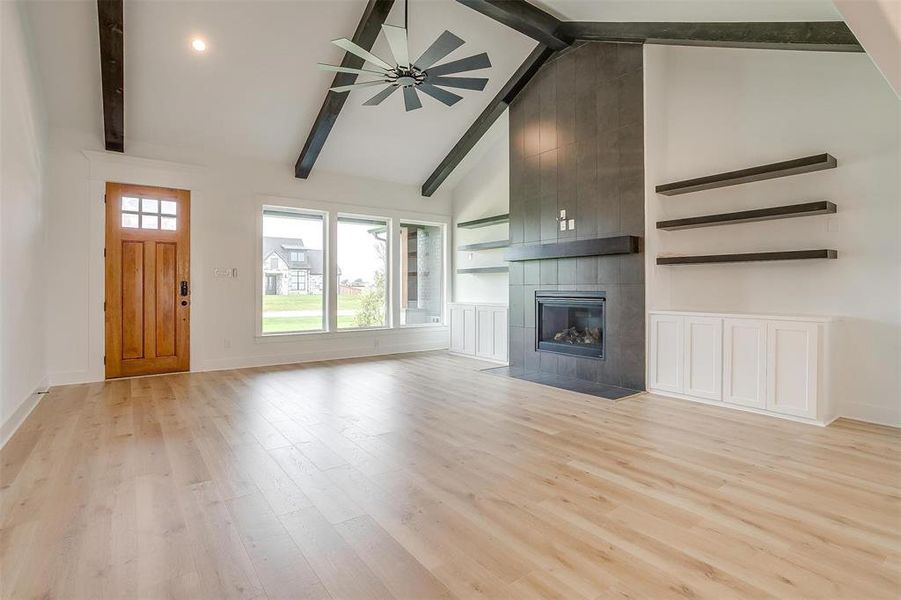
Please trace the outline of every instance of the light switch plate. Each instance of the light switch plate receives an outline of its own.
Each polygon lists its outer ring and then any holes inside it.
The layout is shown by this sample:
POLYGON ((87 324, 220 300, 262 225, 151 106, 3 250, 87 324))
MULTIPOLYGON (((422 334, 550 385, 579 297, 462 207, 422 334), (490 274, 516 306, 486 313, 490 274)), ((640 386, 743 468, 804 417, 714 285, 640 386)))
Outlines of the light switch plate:
POLYGON ((566 231, 566 221, 564 220, 560 220, 559 225, 560 231, 566 231))
POLYGON ((566 218, 566 210, 564 209, 562 209, 558 212, 560 212, 560 218, 561 220, 565 220, 566 218))
POLYGON ((575 220, 573 219, 569 219, 568 224, 569 231, 570 230, 574 230, 575 228, 575 220))

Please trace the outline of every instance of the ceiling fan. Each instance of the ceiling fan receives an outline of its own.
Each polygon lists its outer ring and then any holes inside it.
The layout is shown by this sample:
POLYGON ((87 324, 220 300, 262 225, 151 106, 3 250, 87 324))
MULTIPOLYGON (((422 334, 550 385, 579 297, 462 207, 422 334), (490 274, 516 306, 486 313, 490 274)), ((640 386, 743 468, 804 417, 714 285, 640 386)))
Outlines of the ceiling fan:
POLYGON ((417 60, 411 61, 408 48, 407 5, 405 0, 404 28, 383 24, 382 29, 394 59, 394 65, 378 57, 346 38, 332 40, 333 44, 363 59, 375 68, 359 69, 318 63, 319 68, 326 71, 378 76, 375 80, 329 88, 336 92, 348 92, 356 89, 380 85, 388 86, 362 104, 366 106, 378 105, 396 91, 402 88, 406 112, 423 107, 417 89, 448 106, 453 105, 463 97, 444 88, 456 88, 482 91, 489 79, 477 77, 447 77, 453 74, 487 68, 492 65, 486 52, 438 65, 434 65, 466 42, 446 29, 417 60))

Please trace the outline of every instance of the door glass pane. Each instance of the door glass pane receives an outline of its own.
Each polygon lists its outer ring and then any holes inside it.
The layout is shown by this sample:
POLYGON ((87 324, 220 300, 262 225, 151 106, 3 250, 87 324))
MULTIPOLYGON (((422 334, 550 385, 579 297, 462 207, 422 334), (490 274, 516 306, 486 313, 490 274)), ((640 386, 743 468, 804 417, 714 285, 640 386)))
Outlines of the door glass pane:
POLYGON ((402 224, 400 253, 401 257, 401 325, 441 324, 443 303, 442 295, 443 267, 442 255, 443 241, 442 228, 438 226, 411 224, 402 224))
POLYGON ((131 197, 123 196, 121 210, 125 211, 139 212, 139 199, 135 197, 131 197))
POLYGON ((139 228, 139 216, 136 214, 127 213, 123 213, 121 217, 123 222, 121 224, 123 228, 139 228))
POLYGON ((160 213, 167 215, 176 215, 176 211, 177 205, 175 201, 162 200, 160 203, 160 213))
POLYGON ((175 231, 176 229, 176 218, 172 217, 162 216, 160 219, 160 227, 162 230, 175 231))
POLYGON ((159 213, 159 201, 155 199, 142 198, 142 213, 159 213))
POLYGON ((339 329, 374 327, 382 327, 387 325, 387 286, 386 282, 388 225, 386 220, 339 217, 337 226, 338 270, 337 323, 339 329))
POLYGON ((158 221, 159 217, 155 215, 141 215, 141 228, 146 229, 158 229, 158 221))
POLYGON ((266 208, 263 213, 262 264, 263 269, 262 288, 262 334, 291 333, 309 331, 320 331, 325 329, 325 312, 323 278, 325 261, 324 242, 324 217, 319 214, 298 212, 287 209, 266 208))

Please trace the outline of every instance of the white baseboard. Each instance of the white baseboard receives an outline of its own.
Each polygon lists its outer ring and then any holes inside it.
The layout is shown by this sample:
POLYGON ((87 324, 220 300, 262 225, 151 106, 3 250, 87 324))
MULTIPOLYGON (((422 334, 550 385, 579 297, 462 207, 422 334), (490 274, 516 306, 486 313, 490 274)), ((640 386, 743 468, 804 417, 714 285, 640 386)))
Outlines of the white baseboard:
POLYGON ((882 425, 901 428, 901 403, 896 404, 895 408, 862 403, 856 403, 849 406, 841 406, 841 416, 850 419, 882 425))
POLYGON ((837 417, 833 417, 823 420, 817 420, 804 418, 791 415, 786 415, 751 407, 694 397, 679 393, 654 389, 649 389, 646 391, 650 394, 683 400, 722 408, 728 410, 735 410, 753 413, 774 418, 823 427, 827 426, 834 421, 837 417))
POLYGON ((13 413, 0 427, 0 448, 4 447, 38 404, 41 399, 48 389, 47 378, 44 378, 36 389, 29 396, 24 399, 13 413))
POLYGON ((474 354, 469 354, 448 350, 448 354, 450 354, 454 356, 458 356, 496 364, 500 366, 509 366, 509 361, 500 361, 495 359, 478 356, 474 354))
MULTIPOLYGON (((356 347, 326 348, 321 347, 314 349, 298 352, 230 357, 192 361, 191 372, 200 372, 270 366, 367 357, 448 349, 448 342, 442 331, 436 331, 437 335, 425 340, 411 340, 411 336, 388 336, 380 338, 377 346, 372 343, 372 339, 367 338, 365 344, 361 344, 356 347)), ((53 386, 92 383, 104 380, 103 374, 96 374, 89 371, 69 371, 50 374, 49 380, 53 386)))
POLYGON ((409 343, 405 344, 393 344, 389 347, 338 351, 328 352, 313 351, 283 355, 268 355, 239 357, 207 360, 191 372, 200 372, 294 364, 346 359, 383 356, 398 354, 429 351, 446 349, 448 344, 432 344, 409 343))

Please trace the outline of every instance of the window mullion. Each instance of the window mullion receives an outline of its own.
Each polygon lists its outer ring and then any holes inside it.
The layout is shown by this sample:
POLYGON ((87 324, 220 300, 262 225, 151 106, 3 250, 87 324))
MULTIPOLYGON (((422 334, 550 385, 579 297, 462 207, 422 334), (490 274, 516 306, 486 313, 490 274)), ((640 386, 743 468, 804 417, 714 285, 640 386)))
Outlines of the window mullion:
POLYGON ((338 224, 337 213, 330 211, 326 220, 327 224, 326 246, 327 248, 326 259, 328 266, 324 287, 326 291, 326 303, 327 331, 337 331, 338 281, 338 253, 337 246, 338 242, 337 229, 338 224))

